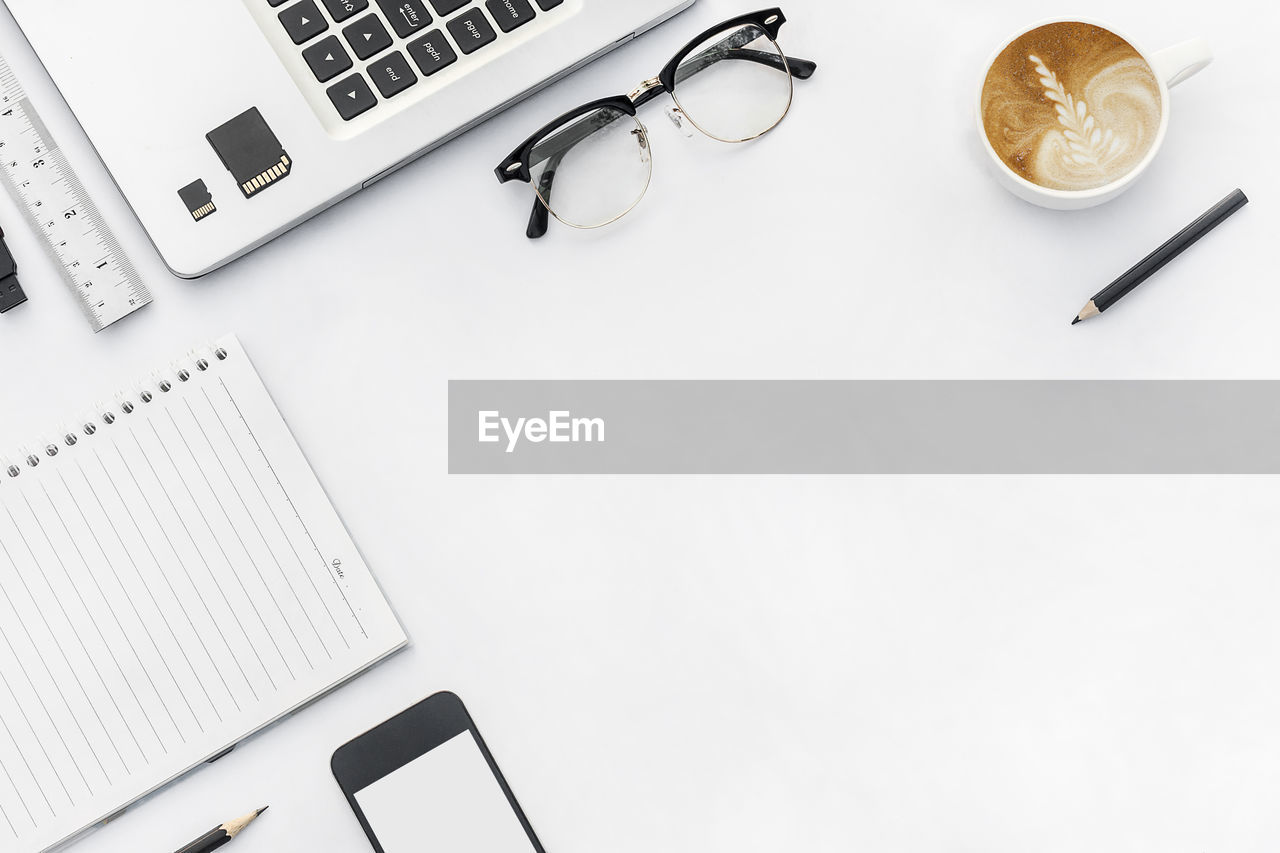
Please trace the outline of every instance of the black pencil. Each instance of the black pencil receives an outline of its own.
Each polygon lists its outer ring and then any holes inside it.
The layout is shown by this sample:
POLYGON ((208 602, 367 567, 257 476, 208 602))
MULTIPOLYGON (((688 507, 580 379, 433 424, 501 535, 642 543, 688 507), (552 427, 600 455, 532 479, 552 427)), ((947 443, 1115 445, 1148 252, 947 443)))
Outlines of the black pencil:
POLYGON ((1248 203, 1248 199, 1242 190, 1238 189, 1183 230, 1091 299, 1072 322, 1074 325, 1104 312, 1248 203))
POLYGON ((261 814, 266 811, 268 807, 264 807, 252 813, 233 821, 224 824, 214 829, 180 849, 177 853, 208 853, 219 848, 228 843, 238 835, 261 814))

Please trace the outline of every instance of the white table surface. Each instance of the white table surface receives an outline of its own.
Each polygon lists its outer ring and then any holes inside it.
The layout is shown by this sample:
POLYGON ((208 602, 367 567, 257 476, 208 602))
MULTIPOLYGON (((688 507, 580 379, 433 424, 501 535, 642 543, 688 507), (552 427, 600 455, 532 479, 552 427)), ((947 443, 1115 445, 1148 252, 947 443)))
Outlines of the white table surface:
POLYGON ((452 688, 466 699, 550 853, 758 851, 1272 851, 1280 841, 1280 690, 1275 674, 1279 499, 1272 479, 451 479, 446 472, 446 380, 465 378, 1278 378, 1275 236, 1280 232, 1280 109, 1274 53, 1280 7, 1254 0, 1129 0, 870 3, 788 0, 784 47, 821 63, 784 126, 761 143, 735 148, 680 136, 652 106, 656 179, 649 198, 625 223, 590 235, 557 228, 540 244, 523 238, 528 193, 495 184, 490 169, 529 130, 570 105, 633 87, 699 28, 749 8, 737 0, 703 0, 695 10, 214 276, 188 283, 167 275, 6 16, 0 16, 0 49, 14 64, 156 294, 153 307, 94 337, 5 196, 0 211, 32 302, 0 320, 0 444, 9 447, 199 341, 237 331, 415 641, 410 651, 140 807, 76 847, 85 853, 169 851, 215 823, 267 802, 273 811, 236 843, 238 853, 368 849, 327 769, 335 746, 432 692, 452 688), (1168 147, 1139 187, 1106 208, 1076 215, 1039 211, 1006 195, 986 174, 971 115, 982 62, 1002 37, 1034 19, 1071 12, 1110 20, 1156 47, 1201 34, 1216 45, 1218 64, 1177 90, 1168 147), (1106 318, 1072 329, 1067 322, 1089 295, 1238 184, 1254 204, 1106 318), (428 217, 422 194, 448 200, 453 216, 428 217))

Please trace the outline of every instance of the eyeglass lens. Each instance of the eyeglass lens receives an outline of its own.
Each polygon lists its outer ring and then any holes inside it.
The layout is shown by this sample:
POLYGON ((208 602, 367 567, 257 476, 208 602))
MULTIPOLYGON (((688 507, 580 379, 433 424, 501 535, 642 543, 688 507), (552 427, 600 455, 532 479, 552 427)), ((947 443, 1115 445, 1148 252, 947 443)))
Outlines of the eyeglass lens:
POLYGON ((630 211, 643 198, 650 180, 652 163, 647 134, 638 120, 617 108, 606 107, 570 121, 552 132, 536 145, 530 159, 532 183, 543 203, 564 223, 581 228, 594 228, 610 223, 630 211))
POLYGON ((793 81, 783 54, 778 46, 760 26, 749 24, 714 35, 694 49, 678 68, 673 96, 684 115, 704 133, 720 141, 735 143, 757 138, 777 125, 789 111, 793 93, 793 81))

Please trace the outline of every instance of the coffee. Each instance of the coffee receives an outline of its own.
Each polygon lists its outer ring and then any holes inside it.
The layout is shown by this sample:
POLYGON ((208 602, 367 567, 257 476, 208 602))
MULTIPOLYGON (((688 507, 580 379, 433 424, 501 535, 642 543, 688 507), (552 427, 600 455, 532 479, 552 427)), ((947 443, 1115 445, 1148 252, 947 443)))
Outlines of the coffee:
POLYGON ((1159 137, 1164 108, 1160 84, 1151 66, 1131 44, 1109 30, 1078 21, 1045 25, 1014 40, 998 57, 989 70, 982 92, 982 118, 986 136, 999 159, 1016 174, 1043 188, 1070 191, 1092 190, 1116 182, 1140 165, 1159 137))

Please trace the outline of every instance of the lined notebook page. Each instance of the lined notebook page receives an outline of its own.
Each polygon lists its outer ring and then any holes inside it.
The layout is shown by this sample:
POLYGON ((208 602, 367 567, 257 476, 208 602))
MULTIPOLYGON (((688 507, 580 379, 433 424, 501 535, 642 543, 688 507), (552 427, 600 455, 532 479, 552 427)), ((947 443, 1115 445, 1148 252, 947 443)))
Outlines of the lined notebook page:
POLYGON ((112 815, 130 803, 365 669, 405 644, 405 635, 236 339, 230 338, 157 373, 149 382, 0 470, 0 850, 43 851, 112 815))

